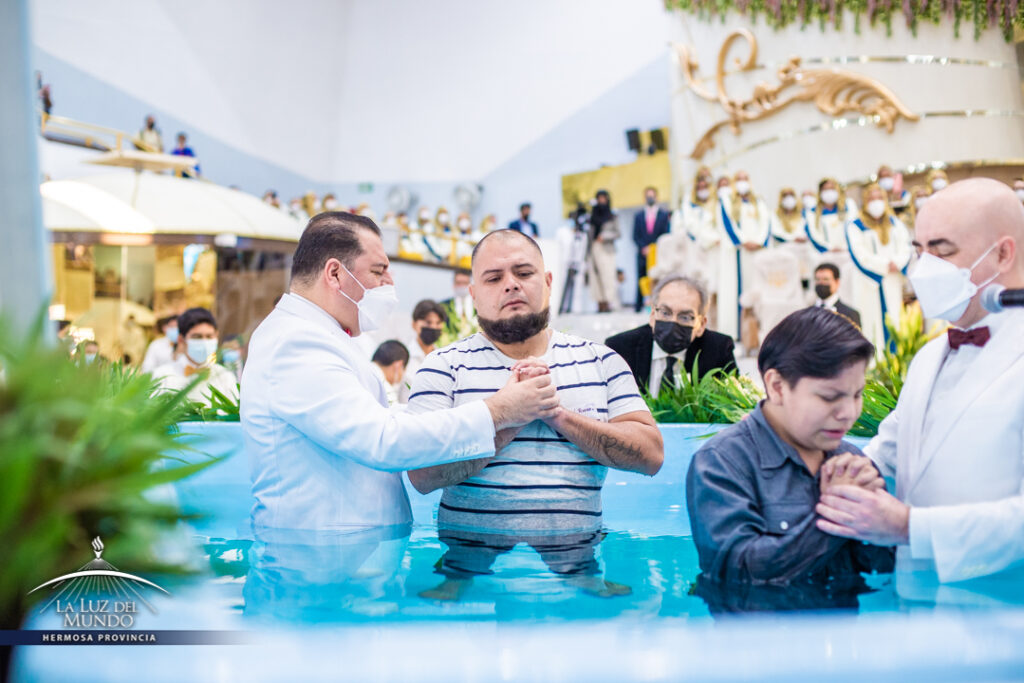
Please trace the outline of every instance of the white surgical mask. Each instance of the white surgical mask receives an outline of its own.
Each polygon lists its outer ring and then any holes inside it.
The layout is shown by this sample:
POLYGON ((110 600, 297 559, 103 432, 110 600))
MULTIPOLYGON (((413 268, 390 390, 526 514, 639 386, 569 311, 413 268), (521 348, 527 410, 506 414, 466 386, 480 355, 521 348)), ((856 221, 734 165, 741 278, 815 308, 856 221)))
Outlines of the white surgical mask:
POLYGON ((166 337, 171 344, 175 344, 178 339, 178 327, 167 328, 166 337))
MULTIPOLYGON (((706 189, 701 189, 697 190, 696 195, 699 201, 706 201, 710 195, 710 190, 706 189)), ((1022 191, 1017 192, 1024 192, 1024 190, 1020 190, 1022 191)))
POLYGON ((229 364, 233 364, 239 362, 241 359, 241 354, 239 350, 235 349, 225 349, 222 353, 222 359, 224 363, 229 364))
POLYGON ((887 192, 889 192, 893 190, 895 182, 893 177, 883 177, 878 180, 878 184, 881 188, 887 192))
POLYGON ((449 215, 446 213, 442 213, 438 215, 438 222, 442 224, 447 224, 449 220, 449 215))
POLYGON ((943 178, 935 178, 931 184, 933 191, 939 191, 943 189, 948 186, 948 181, 943 178))
POLYGON ((867 213, 875 219, 879 219, 884 215, 886 208, 885 200, 877 199, 876 200, 872 200, 867 203, 866 208, 867 213))
POLYGON ((85 363, 90 364, 96 360, 97 354, 93 353, 85 353, 84 355, 85 363))
POLYGON ((206 363, 212 355, 216 353, 218 347, 218 343, 217 339, 186 339, 186 354, 189 360, 197 365, 201 365, 206 363))
POLYGON ((323 204, 323 209, 330 211, 336 209, 338 205, 336 201, 332 199, 327 199, 323 204))
POLYGON ((803 197, 803 205, 805 209, 815 209, 817 202, 816 197, 809 195, 803 197))
POLYGON ((951 262, 928 253, 922 253, 909 277, 925 317, 955 322, 964 315, 973 296, 997 277, 998 273, 981 284, 974 284, 970 278, 973 270, 999 243, 992 244, 969 268, 959 268, 951 262))
POLYGON ((839 198, 839 194, 838 190, 834 189, 826 189, 821 192, 821 198, 824 203, 828 205, 832 205, 837 203, 839 198))
POLYGON ((342 266, 350 276, 363 290, 363 297, 357 302, 339 289, 339 293, 357 306, 358 312, 358 321, 360 332, 369 332, 379 329, 399 304, 394 285, 384 285, 370 289, 365 288, 343 264, 342 266))
POLYGON ((919 197, 915 199, 915 209, 920 210, 927 200, 927 197, 919 197))
POLYGON ((469 296, 469 288, 463 286, 461 287, 454 287, 454 294, 455 298, 463 298, 469 296))
POLYGON ((791 195, 787 195, 782 198, 781 203, 781 207, 787 211, 793 210, 797 205, 797 201, 795 197, 791 195))
POLYGON ((460 229, 465 231, 470 229, 471 225, 470 220, 466 219, 462 219, 458 222, 458 226, 460 229))
POLYGON ((1019 188, 1015 190, 1015 194, 1019 197, 1018 198, 1024 201, 1024 188, 1019 188))
POLYGON ((751 189, 751 186, 749 182, 744 180, 736 181, 735 186, 737 191, 741 196, 745 196, 749 194, 751 189))
POLYGON ((719 198, 724 201, 730 197, 731 191, 729 186, 723 186, 718 189, 717 193, 719 198))

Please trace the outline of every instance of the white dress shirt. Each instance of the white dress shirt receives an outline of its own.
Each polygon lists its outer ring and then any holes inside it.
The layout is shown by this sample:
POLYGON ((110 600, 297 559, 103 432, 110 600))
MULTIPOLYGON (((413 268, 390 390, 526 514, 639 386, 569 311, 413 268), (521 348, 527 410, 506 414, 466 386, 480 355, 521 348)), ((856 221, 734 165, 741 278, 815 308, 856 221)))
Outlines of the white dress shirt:
POLYGON ((825 308, 832 311, 836 311, 836 305, 839 300, 839 292, 837 291, 825 300, 817 299, 815 306, 825 308))
POLYGON ((410 523, 410 508, 400 471, 494 455, 494 423, 483 401, 420 415, 388 411, 384 386, 354 341, 324 309, 296 294, 286 294, 252 335, 242 381, 241 419, 245 448, 250 464, 254 503, 252 517, 255 528, 340 529, 410 523))
POLYGON ((468 295, 463 297, 453 297, 453 307, 457 317, 465 319, 469 319, 476 315, 471 296, 468 295))
POLYGON ((686 354, 686 350, 674 354, 670 354, 663 350, 656 341, 653 344, 651 365, 650 382, 648 386, 648 392, 652 395, 657 395, 660 389, 662 377, 667 367, 667 358, 671 356, 677 359, 673 372, 678 373, 682 372, 684 368, 683 362, 686 354))
MULTIPOLYGON (((234 372, 219 364, 214 363, 206 368, 209 374, 205 380, 199 382, 188 394, 188 400, 209 405, 209 387, 213 387, 229 398, 237 401, 239 397, 238 382, 234 372)), ((198 369, 187 360, 183 353, 179 358, 157 368, 151 373, 154 379, 159 380, 161 391, 178 391, 185 388, 195 377, 186 373, 190 367, 198 369)))
POLYGON ((161 337, 152 341, 146 351, 141 366, 141 371, 151 373, 158 368, 174 361, 174 346, 167 337, 161 337))

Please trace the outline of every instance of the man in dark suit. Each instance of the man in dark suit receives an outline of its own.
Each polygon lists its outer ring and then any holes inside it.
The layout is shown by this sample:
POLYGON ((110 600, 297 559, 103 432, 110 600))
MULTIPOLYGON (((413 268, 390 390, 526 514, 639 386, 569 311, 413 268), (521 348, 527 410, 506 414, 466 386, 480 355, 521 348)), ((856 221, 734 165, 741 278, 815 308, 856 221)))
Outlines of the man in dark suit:
POLYGON ((821 263, 815 270, 814 276, 816 298, 815 307, 822 307, 827 308, 842 315, 851 321, 859 328, 861 327, 861 318, 858 311, 839 300, 840 271, 838 267, 831 263, 821 263))
POLYGON ((635 304, 635 311, 640 312, 643 307, 643 298, 639 285, 639 279, 647 275, 647 257, 650 245, 654 244, 661 235, 670 232, 670 217, 668 212, 657 205, 657 190, 652 187, 647 187, 644 192, 645 196, 645 207, 634 216, 633 235, 633 240, 637 247, 637 288, 635 304))
POLYGON ((531 204, 527 202, 520 205, 520 218, 511 222, 508 228, 530 235, 535 238, 539 238, 539 232, 536 223, 530 221, 531 204))
POLYGON ((662 279, 652 293, 652 309, 648 324, 613 336, 605 340, 606 345, 621 355, 632 371, 638 386, 645 388, 652 394, 657 394, 661 387, 673 384, 680 372, 690 373, 696 364, 699 375, 703 376, 714 369, 721 368, 728 372, 735 372, 734 341, 727 335, 708 330, 706 314, 708 299, 706 290, 702 284, 691 278, 679 275, 671 275, 662 279))

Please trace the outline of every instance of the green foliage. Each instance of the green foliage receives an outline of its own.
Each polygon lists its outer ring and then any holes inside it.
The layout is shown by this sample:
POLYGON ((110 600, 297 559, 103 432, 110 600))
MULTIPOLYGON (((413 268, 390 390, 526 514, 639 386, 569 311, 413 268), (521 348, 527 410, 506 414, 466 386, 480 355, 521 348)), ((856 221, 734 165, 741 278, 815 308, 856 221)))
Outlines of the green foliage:
POLYGON ((716 17, 724 21, 728 12, 737 12, 749 17, 754 24, 762 20, 776 31, 796 23, 802 29, 816 23, 822 32, 830 25, 840 31, 845 13, 853 14, 855 32, 859 33, 865 17, 871 29, 880 24, 885 27, 887 35, 891 35, 893 19, 900 15, 915 36, 920 23, 925 22, 937 25, 945 21, 952 21, 955 36, 959 37, 961 22, 966 21, 974 26, 974 38, 978 39, 985 29, 998 26, 1006 41, 1012 40, 1014 29, 1024 28, 1024 4, 1011 0, 915 0, 911 2, 869 2, 865 0, 665 0, 665 8, 683 10, 709 21, 716 17))
POLYGON ((154 396, 155 381, 149 376, 115 364, 98 363, 89 365, 70 360, 64 350, 45 342, 44 319, 41 315, 30 334, 17 334, 0 321, 0 495, 0 534, 5 550, 0 582, 0 628, 18 628, 36 594, 25 595, 36 585, 74 569, 90 558, 90 540, 98 535, 108 540, 106 559, 132 572, 178 572, 181 568, 162 564, 150 552, 156 539, 183 518, 177 507, 144 495, 151 488, 186 477, 217 461, 183 465, 163 454, 181 449, 175 440, 175 426, 186 411, 185 391, 154 396))
POLYGON ((240 402, 224 394, 215 387, 210 385, 205 395, 206 401, 200 402, 185 400, 183 413, 180 419, 182 421, 194 421, 209 422, 213 421, 240 422, 240 402))
POLYGON ((756 406, 763 397, 763 393, 750 378, 727 373, 720 369, 716 369, 700 377, 696 362, 690 374, 678 374, 676 387, 665 389, 653 396, 645 391, 645 398, 655 420, 660 423, 696 423, 731 424, 739 421, 756 406))
POLYGON ((938 324, 929 332, 925 332, 923 315, 918 305, 903 309, 899 326, 893 326, 891 318, 887 318, 886 324, 891 340, 891 344, 868 372, 863 398, 862 414, 849 433, 855 436, 871 437, 877 434, 879 424, 895 408, 913 358, 922 347, 946 329, 938 324))
POLYGON ((437 344, 437 348, 442 348, 458 341, 466 338, 478 332, 480 328, 475 317, 471 319, 458 316, 455 309, 454 301, 448 303, 445 307, 448 318, 437 344))

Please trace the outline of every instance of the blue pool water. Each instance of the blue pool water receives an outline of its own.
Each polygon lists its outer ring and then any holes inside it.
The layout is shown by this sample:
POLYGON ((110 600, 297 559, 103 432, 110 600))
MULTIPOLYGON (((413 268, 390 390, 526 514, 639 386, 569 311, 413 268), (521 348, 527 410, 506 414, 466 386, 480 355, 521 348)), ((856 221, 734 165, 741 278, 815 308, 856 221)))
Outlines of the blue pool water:
MULTIPOLYGON (((164 583, 173 596, 153 599, 158 612, 139 614, 136 629, 206 629, 244 632, 243 644, 226 646, 22 648, 18 654, 15 680, 131 680, 143 666, 148 680, 282 680, 286 679, 411 680, 731 680, 755 678, 786 680, 859 679, 868 672, 877 680, 1016 680, 1024 675, 1024 587, 1012 580, 940 588, 926 577, 867 576, 863 586, 715 593, 697 584, 698 566, 685 509, 684 476, 692 454, 710 430, 707 426, 665 426, 666 464, 655 478, 610 471, 603 493, 604 514, 602 534, 528 540, 490 537, 473 540, 465 562, 478 563, 482 547, 484 574, 453 582, 437 571, 448 546, 439 539, 434 521, 439 493, 424 497, 411 490, 414 525, 352 534, 287 534, 254 538, 248 526, 249 501, 247 464, 239 453, 238 425, 187 425, 195 458, 227 454, 225 461, 161 494, 204 516, 185 530, 164 552, 187 554, 202 573, 197 578, 164 583)), ((36 615, 29 628, 57 627, 55 614, 36 615)))

